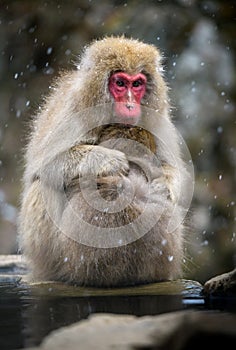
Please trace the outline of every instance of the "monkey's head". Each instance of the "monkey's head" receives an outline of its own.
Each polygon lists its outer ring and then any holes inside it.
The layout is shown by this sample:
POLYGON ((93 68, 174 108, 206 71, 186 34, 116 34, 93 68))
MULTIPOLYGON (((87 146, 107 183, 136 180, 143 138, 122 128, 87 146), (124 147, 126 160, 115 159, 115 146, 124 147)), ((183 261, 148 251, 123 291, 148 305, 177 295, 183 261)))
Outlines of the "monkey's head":
POLYGON ((156 47, 132 39, 128 39, 124 37, 108 37, 102 40, 96 41, 86 48, 81 60, 80 69, 81 74, 84 78, 83 82, 82 97, 85 107, 89 107, 99 105, 106 103, 113 103, 113 109, 116 119, 125 124, 136 124, 142 112, 142 105, 156 110, 161 115, 165 115, 168 109, 167 94, 167 88, 162 76, 161 56, 156 47))

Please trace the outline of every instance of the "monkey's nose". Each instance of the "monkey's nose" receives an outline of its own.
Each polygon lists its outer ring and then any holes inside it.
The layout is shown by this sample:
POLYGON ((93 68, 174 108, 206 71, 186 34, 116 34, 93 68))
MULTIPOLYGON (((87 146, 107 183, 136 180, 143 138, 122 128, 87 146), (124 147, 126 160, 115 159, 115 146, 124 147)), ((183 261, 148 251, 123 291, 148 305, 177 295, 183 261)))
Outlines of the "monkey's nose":
POLYGON ((127 103, 126 106, 126 108, 130 110, 134 109, 134 104, 132 103, 127 103))

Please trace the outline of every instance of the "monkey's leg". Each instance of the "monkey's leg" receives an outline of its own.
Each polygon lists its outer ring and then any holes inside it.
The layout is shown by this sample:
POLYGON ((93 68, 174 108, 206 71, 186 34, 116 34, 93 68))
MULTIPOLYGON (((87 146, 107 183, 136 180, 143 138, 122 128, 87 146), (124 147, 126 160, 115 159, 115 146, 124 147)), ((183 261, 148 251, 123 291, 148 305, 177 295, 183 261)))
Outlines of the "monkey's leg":
POLYGON ((54 254, 52 252, 55 250, 59 256, 59 247, 56 247, 57 241, 57 237, 55 233, 56 228, 50 219, 45 208, 45 204, 41 189, 41 185, 39 180, 35 180, 24 194, 19 219, 19 246, 29 261, 29 270, 38 279, 51 279, 51 272, 55 267, 55 262, 52 258, 54 254))

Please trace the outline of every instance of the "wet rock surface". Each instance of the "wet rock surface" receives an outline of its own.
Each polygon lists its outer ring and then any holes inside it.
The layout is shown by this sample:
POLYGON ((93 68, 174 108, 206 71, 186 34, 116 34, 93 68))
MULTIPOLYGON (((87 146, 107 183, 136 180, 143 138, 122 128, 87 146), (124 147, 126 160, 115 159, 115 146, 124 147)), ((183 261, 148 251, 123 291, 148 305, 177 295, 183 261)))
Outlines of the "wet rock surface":
POLYGON ((236 298, 236 269, 234 269, 234 270, 212 278, 205 283, 203 289, 203 294, 207 296, 213 295, 218 296, 235 296, 236 298))

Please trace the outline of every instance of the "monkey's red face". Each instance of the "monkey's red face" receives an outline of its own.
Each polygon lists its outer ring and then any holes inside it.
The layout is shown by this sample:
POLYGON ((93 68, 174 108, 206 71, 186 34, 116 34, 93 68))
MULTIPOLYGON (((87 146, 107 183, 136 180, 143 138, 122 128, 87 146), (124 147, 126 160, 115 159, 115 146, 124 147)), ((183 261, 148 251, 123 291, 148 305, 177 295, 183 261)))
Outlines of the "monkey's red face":
POLYGON ((134 75, 129 75, 123 72, 118 72, 113 74, 112 74, 109 80, 109 90, 114 99, 115 104, 114 107, 114 111, 117 117, 122 118, 122 122, 126 123, 130 123, 134 124, 138 119, 141 113, 141 101, 146 91, 146 87, 147 79, 145 75, 141 73, 134 75))

